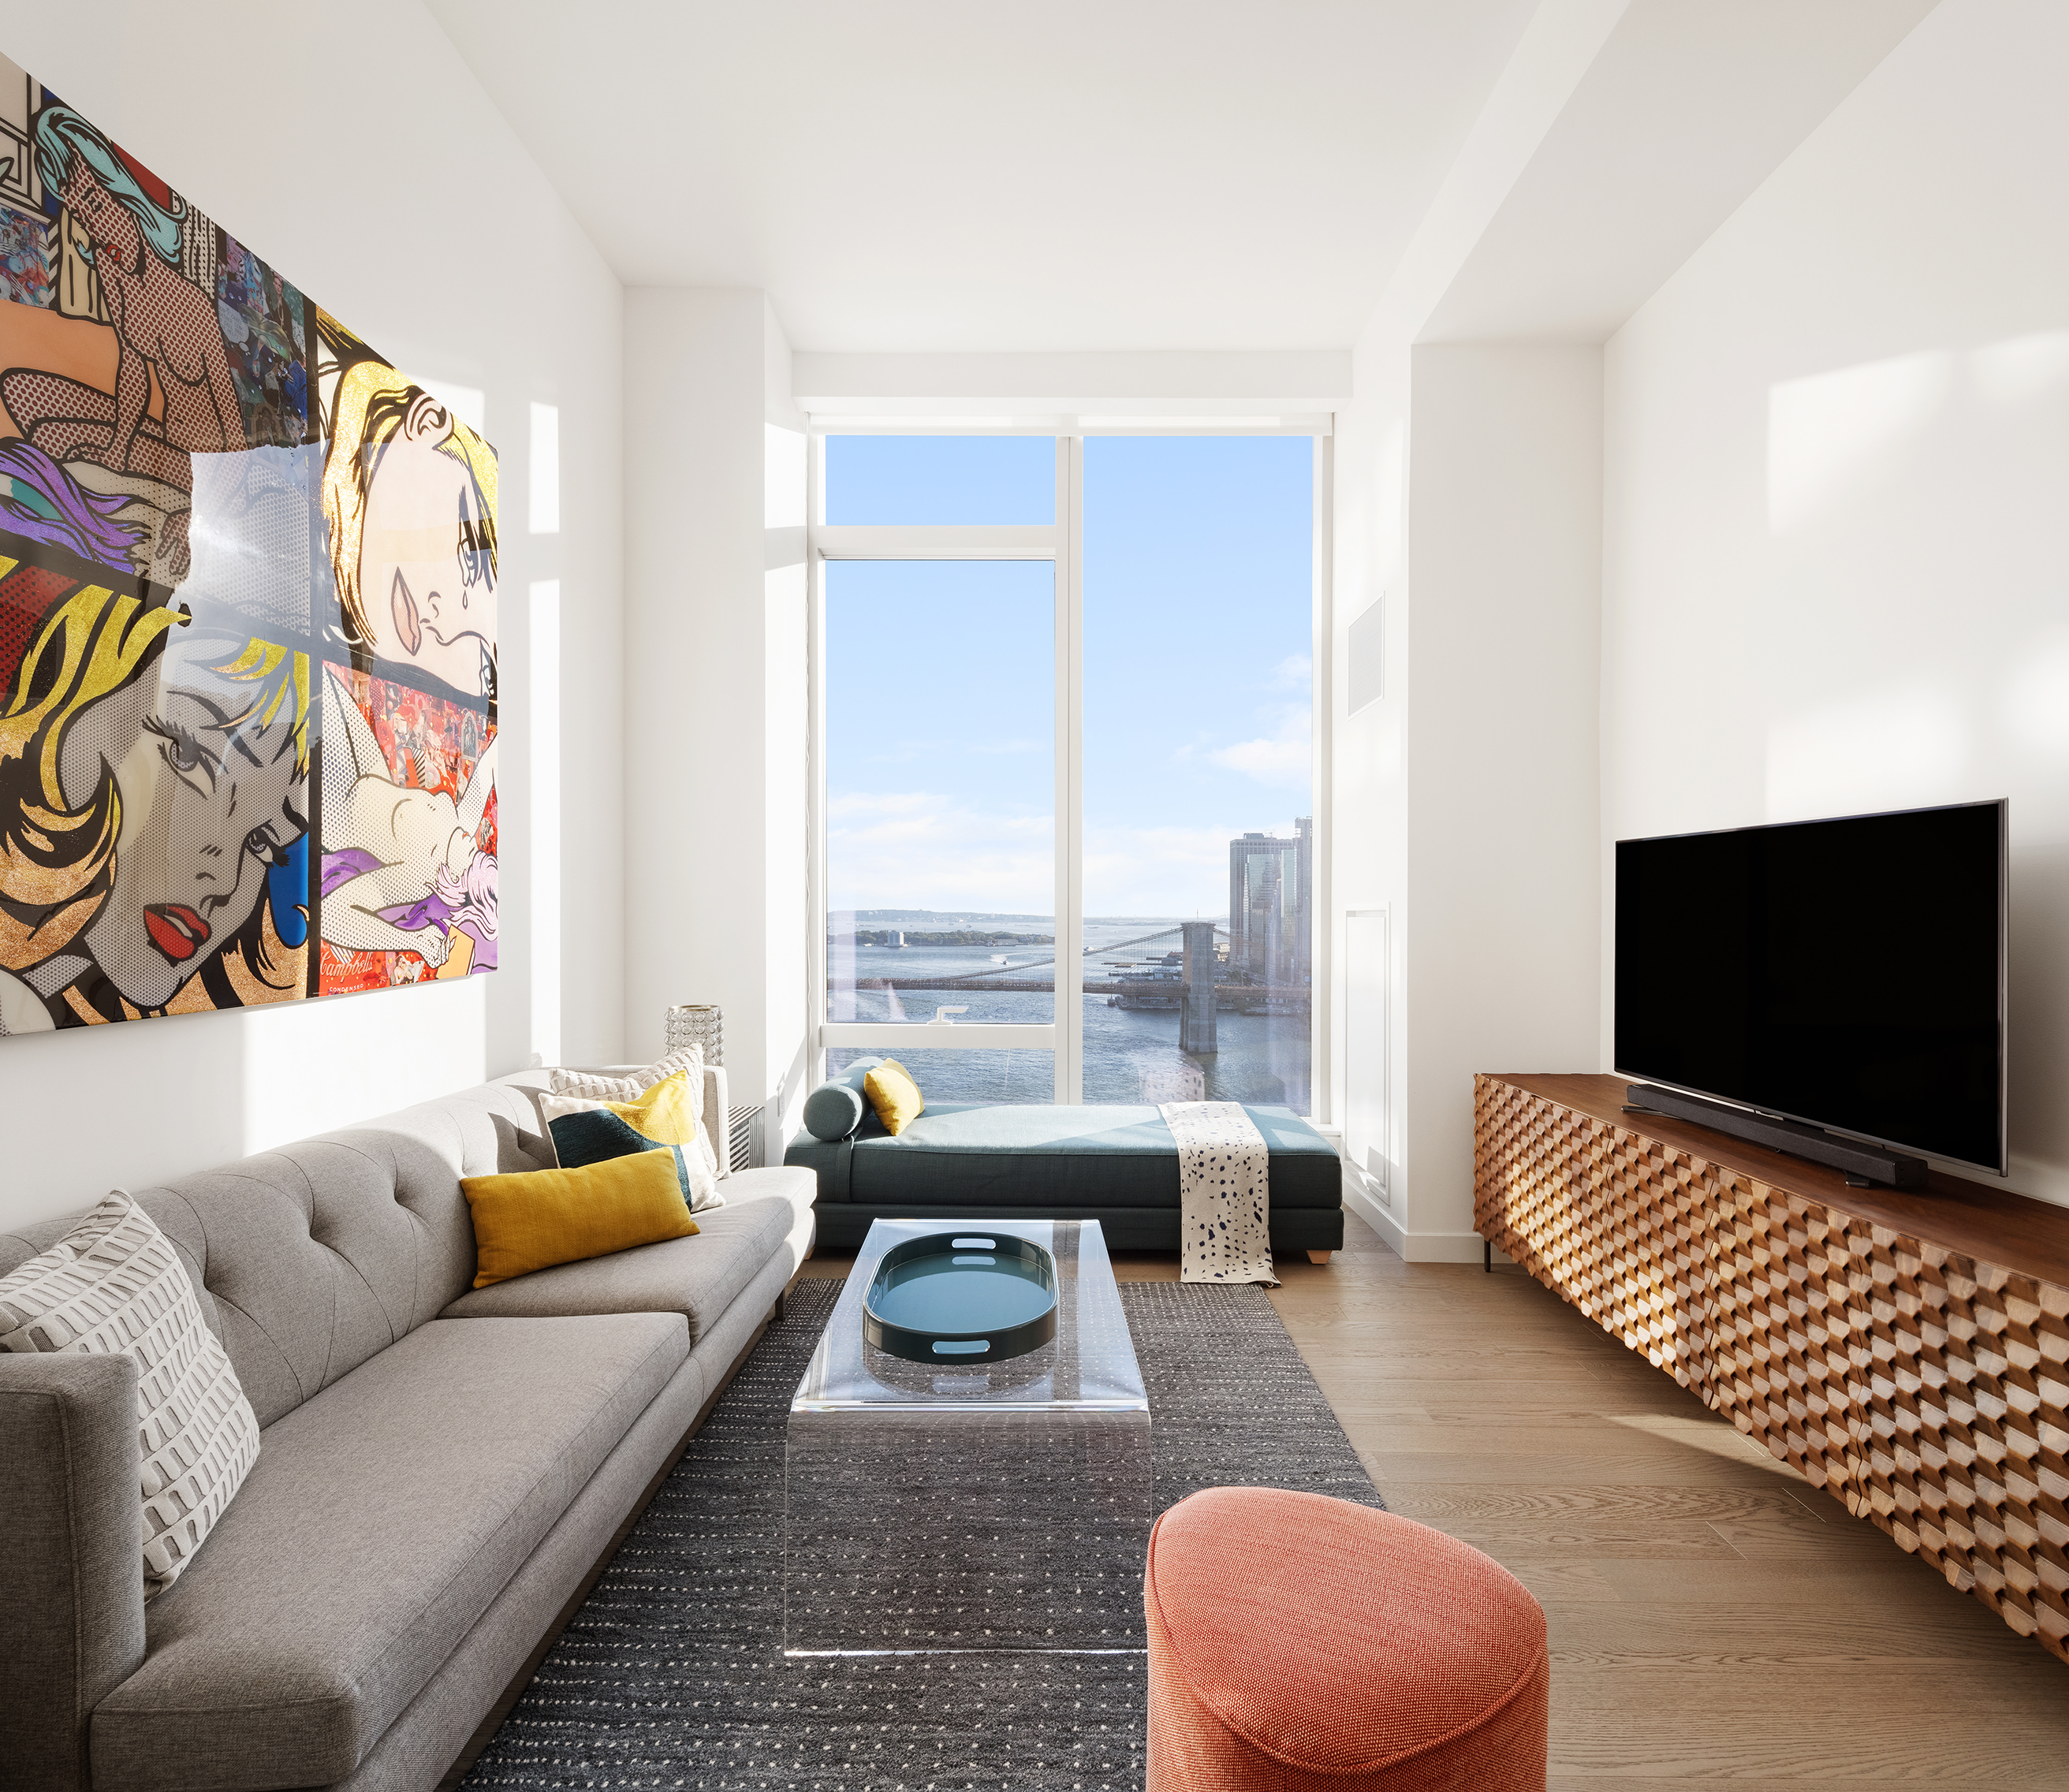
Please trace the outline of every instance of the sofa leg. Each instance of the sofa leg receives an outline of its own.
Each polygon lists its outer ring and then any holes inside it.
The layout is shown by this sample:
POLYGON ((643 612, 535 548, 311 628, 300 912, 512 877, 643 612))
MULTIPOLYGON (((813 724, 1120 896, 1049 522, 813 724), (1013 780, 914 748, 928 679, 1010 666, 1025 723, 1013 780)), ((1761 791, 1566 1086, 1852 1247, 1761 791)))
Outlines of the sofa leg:
POLYGON ((1310 1263, 1327 1267, 1333 1253, 1329 1250, 1311 1250, 1306 1252, 1310 1263))

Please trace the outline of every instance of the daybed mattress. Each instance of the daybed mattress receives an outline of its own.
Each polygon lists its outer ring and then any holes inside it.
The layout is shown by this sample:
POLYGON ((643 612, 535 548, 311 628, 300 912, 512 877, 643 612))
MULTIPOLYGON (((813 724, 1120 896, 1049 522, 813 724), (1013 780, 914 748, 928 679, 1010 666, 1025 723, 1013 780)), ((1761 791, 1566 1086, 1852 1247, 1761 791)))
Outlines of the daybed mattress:
MULTIPOLYGON (((851 1139, 829 1142, 802 1133, 789 1146, 785 1161, 818 1173, 820 1208, 845 1202, 876 1209, 949 1206, 971 1212, 1006 1208, 1052 1212, 1112 1208, 1177 1210, 1180 1202, 1177 1149, 1171 1133, 1155 1105, 982 1105, 945 1104, 930 1107, 895 1138, 870 1113, 851 1139)), ((1327 1141, 1285 1106, 1245 1106, 1269 1149, 1269 1189, 1272 1210, 1338 1209, 1342 1202, 1341 1160, 1327 1141)))

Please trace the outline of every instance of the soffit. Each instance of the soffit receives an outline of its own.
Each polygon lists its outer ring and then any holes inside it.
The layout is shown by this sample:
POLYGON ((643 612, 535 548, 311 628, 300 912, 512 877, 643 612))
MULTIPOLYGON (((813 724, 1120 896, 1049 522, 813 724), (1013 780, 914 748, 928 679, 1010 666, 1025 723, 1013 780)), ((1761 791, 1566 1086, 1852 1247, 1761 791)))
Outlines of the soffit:
POLYGON ((1040 8, 970 6, 966 0, 764 0, 741 3, 547 5, 541 0, 427 0, 430 9, 614 268, 629 285, 737 285, 767 291, 796 349, 848 353, 1341 349, 1354 341, 1534 10, 1533 0, 1059 0, 1040 8))
POLYGON ((1760 186, 1930 10, 1932 0, 1632 0, 1418 334, 1422 341, 1522 339, 1598 343, 1606 340, 1760 186))

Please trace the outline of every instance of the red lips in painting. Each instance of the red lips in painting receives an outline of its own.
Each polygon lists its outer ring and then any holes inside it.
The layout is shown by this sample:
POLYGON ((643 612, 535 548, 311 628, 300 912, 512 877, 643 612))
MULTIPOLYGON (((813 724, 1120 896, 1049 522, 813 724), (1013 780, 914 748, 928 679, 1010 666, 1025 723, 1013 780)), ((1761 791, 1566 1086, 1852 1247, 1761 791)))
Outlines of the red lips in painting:
POLYGON ((153 944, 170 961, 179 963, 192 957, 210 937, 210 929, 195 910, 184 905, 172 904, 150 904, 143 910, 144 924, 153 944))

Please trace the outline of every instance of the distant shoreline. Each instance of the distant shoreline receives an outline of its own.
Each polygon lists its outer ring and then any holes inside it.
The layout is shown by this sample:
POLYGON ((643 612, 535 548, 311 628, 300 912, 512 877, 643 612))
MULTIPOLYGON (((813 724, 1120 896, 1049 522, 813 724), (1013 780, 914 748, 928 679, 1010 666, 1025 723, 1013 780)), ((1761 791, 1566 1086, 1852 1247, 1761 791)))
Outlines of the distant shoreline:
POLYGON ((894 933, 900 936, 900 943, 906 946, 1022 946, 1054 945, 1054 936, 972 930, 940 931, 919 931, 892 929, 860 929, 852 935, 855 945, 879 947, 891 946, 894 933))
MULTIPOLYGON (((1054 928, 1054 916, 1046 914, 912 909, 872 909, 847 911, 835 908, 828 912, 829 931, 839 937, 843 923, 851 923, 860 931, 909 929, 913 925, 949 921, 957 930, 1005 926, 1015 923, 1035 924, 1054 928)), ((1186 916, 1166 914, 1128 916, 1086 915, 1086 925, 1134 925, 1161 923, 1174 927, 1190 919, 1207 920, 1226 927, 1226 913, 1186 916)))

